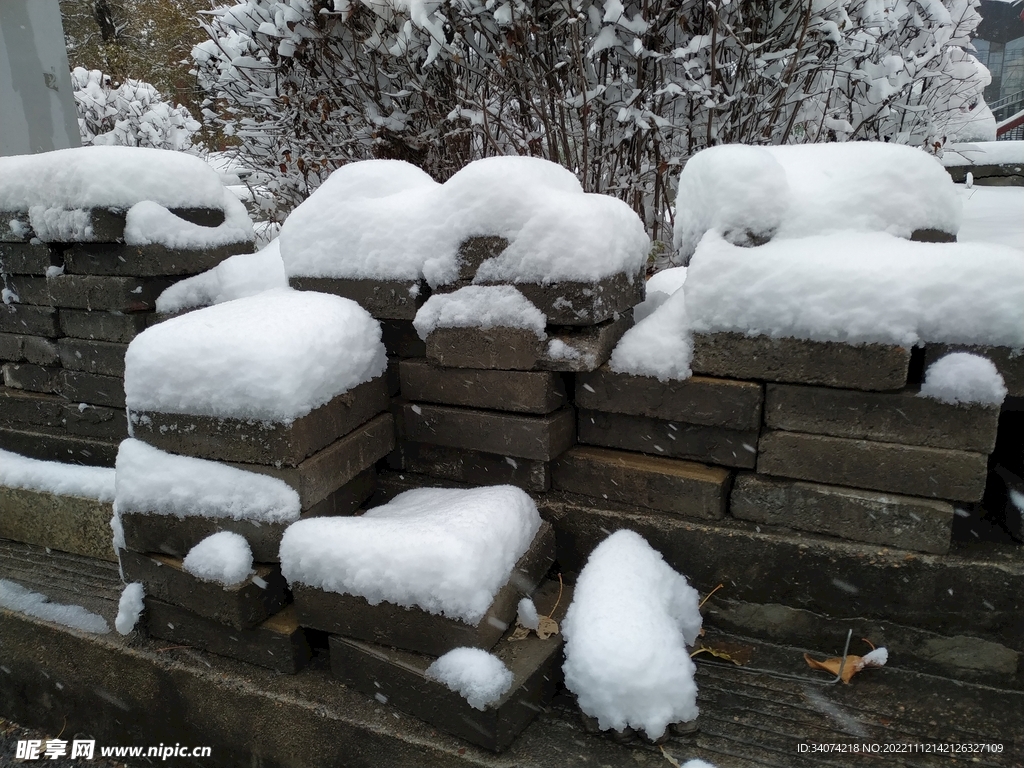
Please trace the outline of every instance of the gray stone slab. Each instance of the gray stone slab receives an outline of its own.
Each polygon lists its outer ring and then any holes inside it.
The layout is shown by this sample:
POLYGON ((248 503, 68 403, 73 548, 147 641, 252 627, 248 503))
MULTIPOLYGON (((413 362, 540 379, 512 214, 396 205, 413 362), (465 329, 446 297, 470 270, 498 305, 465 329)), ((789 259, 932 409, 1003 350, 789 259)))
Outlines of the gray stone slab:
POLYGON ((473 450, 506 456, 548 461, 556 457, 575 443, 575 421, 572 409, 567 407, 543 416, 514 414, 426 404, 405 404, 402 408, 402 438, 410 441, 473 450))
POLYGON ((528 371, 535 368, 545 352, 547 342, 540 339, 531 330, 511 328, 496 327, 491 329, 473 328, 437 328, 428 335, 426 342, 426 357, 432 362, 442 366, 481 369, 520 370, 528 371))
POLYGON ((43 366, 51 366, 59 363, 59 356, 57 344, 51 339, 45 337, 19 334, 0 333, 0 361, 23 362, 43 366))
POLYGON ((61 308, 130 312, 148 311, 155 309, 156 298, 174 281, 169 280, 115 276, 101 276, 64 274, 46 279, 52 305, 61 308))
POLYGON ((552 477, 554 489, 701 519, 718 519, 724 516, 732 474, 727 470, 687 461, 578 445, 566 452, 554 462, 552 477))
POLYGON ((0 211, 0 243, 27 243, 35 236, 31 228, 27 211, 0 211))
POLYGON ((567 400, 562 377, 552 372, 511 371, 446 367, 435 365, 425 360, 401 360, 400 366, 402 396, 411 400, 514 412, 542 414, 549 413, 563 406, 567 400))
POLYGON ((192 275, 211 269, 225 259, 233 255, 252 252, 253 246, 252 242, 240 242, 214 247, 208 247, 197 250, 187 249, 173 249, 157 244, 138 246, 108 243, 84 243, 71 245, 64 254, 66 273, 73 274, 145 277, 177 276, 192 275))
MULTIPOLYGON (((79 226, 73 231, 62 232, 60 238, 51 238, 50 242, 63 242, 67 243, 82 242, 113 243, 123 242, 127 211, 119 209, 91 208, 81 211, 83 215, 79 226)), ((223 210, 207 208, 172 208, 170 212, 185 220, 202 226, 215 227, 223 223, 225 216, 223 210)))
POLYGON ((692 424, 750 430, 760 428, 764 388, 759 383, 695 376, 683 381, 661 381, 652 377, 616 373, 606 367, 576 376, 575 401, 580 408, 686 422, 692 424))
POLYGON ((132 412, 130 417, 135 437, 165 451, 214 460, 293 467, 387 409, 389 398, 385 378, 381 376, 333 398, 330 402, 291 422, 262 422, 239 419, 150 412, 132 412))
POLYGON ((11 487, 0 485, 0 539, 8 539, 109 561, 115 561, 110 522, 112 515, 112 503, 82 497, 11 487))
POLYGON ((4 386, 9 388, 41 393, 59 394, 61 390, 61 369, 57 367, 48 367, 23 363, 6 363, 1 366, 4 386))
POLYGON ((63 265, 60 251, 46 244, 40 243, 5 243, 0 235, 0 272, 12 275, 34 275, 45 276, 50 267, 63 265))
POLYGON ((634 325, 632 309, 628 309, 608 320, 592 326, 548 326, 549 341, 536 365, 538 369, 567 372, 580 372, 593 371, 608 361, 615 347, 624 334, 634 325))
POLYGON ((389 463, 397 469, 475 486, 512 485, 530 492, 545 492, 551 487, 551 462, 505 456, 477 451, 428 444, 403 441, 389 458, 389 463))
POLYGON ((1008 395, 1012 397, 1024 397, 1024 353, 1005 347, 946 344, 927 344, 925 348, 925 360, 926 366, 930 365, 951 352, 967 352, 985 357, 992 361, 1003 378, 1008 391, 1008 395))
POLYGON ((123 343, 130 343, 138 334, 158 321, 158 315, 154 312, 136 312, 128 313, 66 309, 61 309, 59 313, 60 334, 74 338, 123 343))
POLYGON ((107 376, 123 378, 125 370, 124 360, 128 345, 122 343, 66 338, 60 338, 58 343, 61 365, 66 369, 107 376))
POLYGON ((4 387, 0 387, 0 423, 7 425, 17 424, 59 427, 63 422, 66 401, 58 396, 4 387))
POLYGON ((105 376, 83 372, 63 370, 61 374, 61 393, 71 402, 119 408, 125 408, 124 380, 120 377, 105 376))
POLYGON ((947 166, 946 169, 956 183, 965 183, 968 171, 974 178, 974 184, 980 186, 1024 186, 1024 165, 1017 163, 1009 163, 1005 164, 992 164, 976 165, 968 164, 953 166, 947 166))
POLYGON ((300 290, 307 290, 337 295, 356 301, 375 318, 381 320, 413 320, 419 308, 425 301, 430 291, 418 281, 382 281, 363 279, 352 279, 293 276, 289 278, 290 287, 300 290))
POLYGON ((324 591, 296 582, 291 583, 295 606, 301 625, 360 640, 437 657, 457 647, 492 648, 514 622, 519 601, 523 596, 532 594, 554 561, 555 553, 554 533, 549 523, 543 523, 528 551, 521 556, 505 585, 499 590, 483 618, 475 625, 429 612, 417 607, 407 608, 385 601, 373 606, 361 597, 324 591))
POLYGON ((760 475, 741 473, 736 479, 729 501, 730 513, 738 519, 841 537, 845 539, 944 555, 949 549, 954 507, 946 502, 796 481, 779 480, 760 475))
POLYGON ((457 255, 457 261, 458 271, 456 279, 451 283, 445 284, 444 290, 448 291, 457 289, 471 284, 481 264, 490 259, 498 256, 509 246, 509 241, 502 236, 477 236, 468 238, 460 244, 457 255))
POLYGON ((63 434, 63 430, 47 428, 41 425, 17 429, 4 427, 0 429, 0 448, 29 457, 49 461, 96 466, 114 467, 119 442, 63 434))
POLYGON ((578 439, 580 443, 639 452, 662 457, 688 459, 702 463, 753 469, 757 460, 758 430, 734 430, 645 417, 585 410, 579 410, 578 439))
POLYGON ((64 400, 63 415, 63 422, 68 434, 108 439, 120 441, 128 437, 128 422, 125 410, 120 408, 110 408, 80 403, 68 403, 64 400))
POLYGON ((969 502, 981 501, 987 474, 987 455, 972 452, 832 437, 774 430, 761 436, 757 464, 757 473, 828 484, 931 498, 969 502))
POLYGON ((768 384, 766 390, 765 423, 768 428, 859 439, 990 453, 995 445, 999 414, 999 407, 976 405, 952 405, 908 391, 897 393, 880 393, 806 386, 768 384))
POLYGON ((620 273, 596 282, 555 282, 547 284, 529 283, 516 283, 515 287, 546 316, 550 325, 593 325, 605 321, 625 312, 644 300, 646 291, 646 279, 642 272, 635 275, 620 273))
POLYGON ((389 357, 408 358, 421 358, 426 356, 426 342, 419 337, 410 320, 381 320, 382 339, 389 357))
POLYGON ((852 345, 838 342, 821 342, 789 338, 773 338, 766 336, 747 336, 737 333, 695 333, 692 365, 693 373, 728 378, 814 384, 841 388, 884 391, 902 389, 906 384, 911 350, 894 346, 875 344, 852 345))
POLYGON ((58 336, 58 314, 55 308, 12 303, 13 304, 0 304, 0 333, 25 334, 53 338, 58 336))
POLYGON ((49 292, 48 277, 14 274, 6 276, 5 283, 7 288, 15 294, 13 301, 18 303, 36 306, 54 306, 49 292))

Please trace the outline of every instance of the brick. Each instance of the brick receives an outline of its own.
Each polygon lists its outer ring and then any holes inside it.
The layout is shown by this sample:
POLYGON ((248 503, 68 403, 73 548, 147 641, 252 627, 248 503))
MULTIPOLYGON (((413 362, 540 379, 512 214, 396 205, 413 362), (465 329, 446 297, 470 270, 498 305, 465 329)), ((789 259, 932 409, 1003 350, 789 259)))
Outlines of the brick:
MULTIPOLYGON (((507 748, 554 696, 560 680, 562 638, 558 634, 541 641, 535 634, 521 641, 510 641, 507 636, 492 651, 514 675, 510 690, 482 711, 472 708, 462 696, 424 674, 434 658, 337 636, 330 637, 330 653, 332 673, 346 685, 474 744, 498 752, 507 748)), ((547 615, 554 609, 553 618, 561 624, 572 590, 566 590, 556 608, 559 585, 548 582, 533 597, 541 615, 547 615)))
POLYGON ((479 451, 487 453, 545 461, 552 460, 575 443, 575 428, 573 410, 567 407, 543 416, 509 414, 426 404, 405 404, 402 409, 403 440, 479 451))
POLYGON ((57 427, 62 424, 66 402, 63 398, 54 395, 32 392, 4 387, 0 387, 0 424, 11 425, 9 424, 35 425, 57 427))
POLYGON ((0 333, 24 334, 54 338, 58 335, 58 317, 57 310, 51 307, 42 307, 14 303, 10 304, 0 304, 0 333))
POLYGON ((758 430, 733 430, 644 417, 585 410, 579 410, 578 439, 580 443, 640 452, 663 457, 688 459, 704 463, 751 469, 755 466, 758 441, 758 430))
POLYGON ((378 377, 334 398, 324 405, 290 423, 253 421, 242 419, 132 411, 130 416, 135 437, 163 450, 178 454, 223 461, 296 467, 307 458, 387 409, 389 401, 385 378, 378 377))
POLYGON ((401 360, 400 365, 402 395, 411 400, 515 412, 542 414, 549 413, 563 406, 567 400, 564 385, 560 376, 550 372, 506 371, 441 367, 424 360, 401 360))
POLYGON ((46 279, 52 306, 63 308, 131 312, 154 310, 157 297, 173 282, 166 280, 110 276, 73 275, 64 274, 46 279))
POLYGON ((428 444, 403 441, 389 459, 393 466, 404 471, 421 474, 476 486, 502 485, 506 484, 519 487, 529 492, 544 492, 551 488, 551 462, 511 457, 477 451, 428 444))
POLYGON ((952 405, 931 398, 918 396, 916 392, 881 393, 803 386, 768 384, 766 389, 765 422, 767 427, 782 430, 932 447, 966 450, 988 454, 994 449, 999 415, 999 407, 952 405))
POLYGON ((53 429, 42 426, 33 426, 21 429, 0 428, 0 448, 29 457, 50 461, 97 466, 114 467, 119 442, 67 435, 58 429, 53 429))
POLYGON ((119 377, 123 378, 125 370, 124 360, 128 344, 67 338, 61 338, 58 342, 61 364, 66 369, 107 376, 119 377))
POLYGON ((474 236, 466 239, 460 244, 457 255, 458 274, 454 282, 444 285, 446 291, 454 290, 471 284, 480 266, 483 262, 500 255, 508 246, 509 242, 506 238, 499 236, 474 236))
POLYGON ((515 287, 546 316, 550 325, 595 325, 625 312, 644 300, 646 284, 643 274, 630 275, 619 273, 613 276, 594 282, 516 283, 515 287))
POLYGON ((61 266, 63 262, 59 250, 48 245, 39 243, 6 243, 0 238, 0 272, 13 275, 34 275, 45 276, 50 266, 61 266))
POLYGON ((235 586, 225 586, 217 582, 202 580, 183 570, 182 560, 158 554, 145 554, 120 549, 121 569, 126 583, 138 581, 144 584, 146 595, 184 608, 205 618, 239 629, 250 629, 284 608, 287 603, 287 584, 277 564, 253 563, 254 575, 235 586))
POLYGON ((73 403, 85 403, 116 408, 125 408, 124 378, 98 375, 83 372, 63 370, 61 374, 61 390, 63 395, 73 403))
POLYGON ((39 276, 9 275, 6 280, 6 287, 15 294, 15 301, 22 304, 37 306, 53 306, 48 284, 48 278, 39 276))
POLYGON ((552 476, 554 489, 677 514, 688 517, 707 519, 718 519, 724 516, 731 475, 727 470, 686 461, 584 446, 578 446, 566 452, 554 463, 552 476))
POLYGON ((67 432, 72 435, 101 438, 119 441, 128 438, 128 423, 125 410, 117 408, 110 408, 79 403, 68 403, 64 400, 63 421, 67 432))
POLYGON ((0 211, 0 243, 27 243, 35 236, 30 225, 27 211, 0 211))
POLYGON ((298 290, 307 290, 337 295, 356 301, 375 318, 381 320, 413 320, 419 308, 425 301, 430 292, 418 281, 398 281, 289 276, 289 286, 298 290))
POLYGON ((987 474, 987 456, 978 453, 787 432, 775 431, 761 436, 757 466, 758 473, 841 486, 965 502, 981 501, 987 474))
POLYGON ((408 358, 421 358, 426 356, 426 342, 419 337, 410 320, 381 320, 382 339, 389 357, 408 358))
POLYGON ((717 426, 731 429, 754 430, 760 428, 764 388, 758 383, 694 376, 686 380, 664 382, 652 377, 616 373, 605 367, 593 372, 580 374, 576 377, 575 400, 579 408, 641 416, 708 426, 717 426))
POLYGON ((992 361, 1003 378, 1008 391, 1008 395, 1012 397, 1024 397, 1024 353, 1018 352, 1008 347, 969 345, 945 344, 926 344, 925 349, 925 364, 928 366, 951 352, 967 352, 985 357, 992 361))
POLYGON ((138 246, 109 243, 84 243, 71 245, 64 254, 66 273, 71 274, 117 276, 152 277, 193 275, 209 270, 231 255, 252 252, 252 242, 239 242, 213 247, 205 247, 199 250, 170 248, 157 244, 138 246))
POLYGON ((61 390, 61 369, 57 367, 47 367, 29 364, 5 363, 2 368, 4 386, 10 388, 42 393, 59 394, 61 390))
POLYGON ((291 584, 300 625, 383 645, 437 657, 457 647, 492 648, 515 619, 518 603, 522 596, 531 594, 547 572, 555 557, 554 534, 549 524, 544 522, 529 549, 517 562, 509 579, 496 595, 484 617, 475 625, 426 611, 417 607, 406 608, 385 601, 372 606, 362 597, 321 590, 296 582, 291 584))
POLYGON ((628 309, 611 319, 592 326, 569 326, 557 327, 549 326, 548 330, 549 340, 536 367, 543 370, 570 372, 582 372, 595 370, 608 361, 615 347, 626 331, 633 326, 632 310, 628 309), (552 351, 552 344, 560 348, 557 354, 552 351))
POLYGON ((795 481, 778 480, 755 474, 741 473, 736 480, 729 501, 730 513, 738 519, 841 537, 845 539, 938 554, 948 553, 954 512, 952 505, 945 502, 795 481))
POLYGON ((53 340, 40 336, 0 333, 0 361, 23 362, 43 366, 50 366, 59 363, 58 347, 53 340))
POLYGON ((0 485, 0 539, 8 539, 109 561, 115 561, 110 522, 112 515, 112 503, 81 497, 20 488, 12 488, 0 485))
POLYGON ((128 314, 100 311, 61 309, 59 313, 60 332, 66 336, 81 339, 123 343, 129 343, 141 332, 157 322, 159 316, 154 312, 134 312, 128 314))
POLYGON ((911 350, 894 346, 875 344, 852 345, 838 342, 824 342, 787 338, 773 338, 766 336, 747 336, 737 333, 695 333, 692 366, 693 373, 728 378, 811 384, 842 388, 868 390, 899 390, 906 385, 911 350))

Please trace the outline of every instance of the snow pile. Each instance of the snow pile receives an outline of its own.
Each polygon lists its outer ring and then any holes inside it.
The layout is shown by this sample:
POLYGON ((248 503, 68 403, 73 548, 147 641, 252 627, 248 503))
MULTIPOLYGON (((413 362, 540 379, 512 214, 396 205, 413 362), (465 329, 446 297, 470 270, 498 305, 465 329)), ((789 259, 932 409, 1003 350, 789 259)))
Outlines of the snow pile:
POLYGON ((644 301, 633 308, 634 321, 638 323, 655 311, 673 294, 682 287, 685 281, 687 271, 687 267, 672 267, 658 272, 649 278, 646 285, 646 293, 644 301))
POLYGON ((129 410, 216 416, 282 422, 293 421, 347 391, 382 374, 387 366, 380 325, 355 302, 332 295, 280 289, 202 309, 152 326, 134 339, 126 354, 125 393, 129 410))
POLYGON ((917 229, 935 229, 956 234, 961 220, 961 204, 950 178, 934 158, 913 147, 879 142, 848 142, 764 147, 725 145, 702 150, 687 162, 680 176, 676 205, 674 245, 685 263, 694 252, 704 233, 712 229, 734 245, 750 246, 770 239, 797 238, 842 231, 884 232, 907 239, 917 229))
POLYGON ((482 159, 471 163, 442 185, 411 165, 400 161, 374 160, 347 164, 333 173, 324 184, 289 216, 281 230, 281 250, 288 275, 386 280, 425 280, 433 287, 450 283, 459 277, 458 246, 469 237, 488 235, 505 237, 510 243, 503 253, 482 263, 473 282, 512 282, 591 281, 622 273, 636 275, 646 260, 650 243, 641 221, 626 204, 612 197, 585 193, 574 174, 554 163, 536 158, 507 156, 482 159))
POLYGON ((4 579, 0 579, 0 608, 15 611, 64 626, 95 634, 104 634, 109 632, 109 625, 102 617, 87 610, 81 606, 51 603, 45 595, 33 592, 18 584, 4 579))
POLYGON ((970 189, 957 185, 964 205, 964 219, 958 235, 958 242, 990 242, 1012 247, 1020 252, 1024 252, 1024 218, 1021 214, 1024 209, 1024 187, 974 187, 970 189))
POLYGON ((250 546, 244 537, 239 534, 228 531, 221 531, 207 537, 194 546, 187 554, 182 563, 183 570, 201 580, 216 582, 228 587, 240 584, 253 574, 253 558, 250 546))
POLYGON ((139 246, 154 244, 161 245, 171 249, 186 249, 195 250, 218 247, 238 243, 251 243, 256 239, 253 225, 244 206, 235 196, 225 189, 222 196, 222 203, 216 206, 225 212, 225 220, 219 226, 213 227, 202 226, 182 219, 160 204, 150 201, 141 201, 127 211, 124 238, 127 244, 139 246))
POLYGON ((280 550, 282 570, 289 583, 301 583, 327 591, 362 596, 372 605, 385 601, 405 607, 416 607, 475 625, 482 619, 500 588, 506 583, 518 559, 527 551, 542 523, 533 500, 524 491, 508 485, 464 490, 427 488, 406 491, 386 505, 369 510, 361 516, 304 519, 291 525, 284 534, 280 550))
POLYGON ((987 358, 977 355, 961 352, 955 352, 945 356, 930 365, 927 369, 919 395, 932 398, 950 404, 978 404, 1000 406, 1008 392, 1004 381, 994 364, 987 358))
POLYGON ((289 522, 299 518, 300 504, 298 493, 278 478, 246 471, 211 461, 169 454, 135 439, 126 439, 120 445, 116 461, 116 493, 115 508, 118 513, 139 512, 183 517, 196 516, 272 523, 289 522))
POLYGON ((693 259, 684 288, 686 310, 693 332, 730 332, 853 343, 874 342, 910 346, 924 342, 937 342, 1024 347, 1024 260, 1016 250, 997 245, 976 243, 916 243, 882 233, 848 233, 772 242, 754 249, 733 246, 713 231, 703 238, 693 259))
POLYGON ((524 597, 519 601, 517 612, 517 622, 524 627, 535 630, 539 628, 539 617, 537 609, 532 600, 528 597, 524 597))
POLYGON ((626 332, 613 351, 608 366, 615 372, 634 375, 655 377, 662 381, 684 380, 690 377, 693 347, 687 311, 685 290, 679 289, 660 305, 657 309, 626 332))
POLYGON ((880 647, 871 651, 860 659, 858 665, 858 669, 862 669, 868 667, 884 667, 888 660, 888 650, 884 647, 880 647))
POLYGON ((513 674, 499 658, 488 652, 478 648, 460 647, 448 652, 433 662, 426 670, 426 676, 444 684, 451 690, 463 696, 471 706, 482 711, 490 704, 499 700, 511 687, 513 680, 513 674))
POLYGON ((462 288, 452 293, 432 295, 417 312, 413 324, 419 336, 425 340, 429 334, 437 328, 470 327, 488 330, 497 327, 518 328, 532 331, 541 340, 546 339, 546 316, 517 289, 509 285, 495 285, 491 286, 471 285, 462 288))
POLYGON ((28 458, 15 453, 0 449, 0 486, 94 499, 101 502, 113 502, 115 486, 114 469, 74 465, 28 458))
POLYGON ((943 149, 942 162, 944 166, 978 165, 1024 164, 1024 141, 999 141, 947 144, 943 149))
POLYGON ((671 723, 691 721, 697 717, 695 667, 685 645, 695 643, 702 621, 698 608, 698 594, 639 534, 622 529, 608 537, 591 554, 579 578, 562 629, 566 641, 564 670, 566 686, 575 694, 584 713, 597 718, 601 729, 644 729, 649 737, 657 740, 671 723))
POLYGON ((120 635, 128 635, 135 627, 144 608, 144 585, 140 582, 134 582, 125 587, 120 597, 117 615, 115 621, 115 628, 120 635))
POLYGON ((156 304, 157 311, 163 313, 175 313, 187 309, 207 306, 254 295, 277 288, 287 288, 288 284, 280 254, 279 241, 276 239, 256 253, 231 256, 210 270, 173 284, 158 297, 156 304))

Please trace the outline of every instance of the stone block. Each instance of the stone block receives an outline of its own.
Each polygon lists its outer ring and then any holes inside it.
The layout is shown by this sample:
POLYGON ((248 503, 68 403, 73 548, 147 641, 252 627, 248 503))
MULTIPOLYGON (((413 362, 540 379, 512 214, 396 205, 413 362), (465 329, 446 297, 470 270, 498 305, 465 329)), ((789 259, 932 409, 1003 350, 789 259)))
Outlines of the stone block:
POLYGON ((571 447, 575 441, 575 421, 572 408, 567 407, 543 416, 513 414, 425 404, 405 404, 402 408, 402 438, 412 442, 427 443, 513 457, 549 461, 571 447))
POLYGON ((58 342, 61 365, 67 370, 80 371, 93 374, 123 378, 125 370, 124 360, 128 344, 68 338, 61 338, 58 342))
POLYGON ((42 366, 51 366, 59 363, 58 347, 53 340, 40 336, 17 334, 0 333, 0 361, 21 363, 22 362, 42 366))
POLYGON ((853 345, 837 342, 823 342, 789 338, 773 338, 766 336, 747 336, 737 333, 695 333, 692 368, 696 374, 728 378, 811 384, 842 388, 868 390, 900 390, 906 385, 911 350, 894 346, 878 344, 853 345))
POLYGON ((109 561, 116 561, 112 541, 110 522, 112 515, 112 503, 82 497, 11 487, 0 485, 0 539, 8 539, 109 561))
POLYGON ((189 646, 287 674, 295 674, 306 666, 311 656, 311 650, 304 631, 298 624, 293 607, 289 605, 251 629, 232 628, 175 605, 146 596, 145 603, 145 622, 147 634, 179 646, 189 646))
POLYGON ((474 486, 513 485, 529 492, 544 492, 551 488, 551 462, 511 457, 477 451, 428 444, 403 441, 389 459, 395 467, 404 471, 445 479, 474 486))
POLYGON ((981 501, 987 474, 987 456, 979 453, 778 431, 765 433, 761 439, 757 464, 757 473, 808 481, 931 498, 968 502, 981 501))
MULTIPOLYGON (((73 222, 62 221, 46 227, 47 221, 39 231, 39 237, 49 242, 58 243, 90 242, 105 243, 123 242, 127 211, 119 209, 93 208, 76 210, 73 222), (49 227, 52 231, 46 232, 49 227)), ((200 226, 215 227, 223 223, 225 216, 223 210, 208 208, 172 208, 171 212, 180 218, 200 226)), ((51 211, 55 214, 73 213, 68 211, 51 211)))
POLYGON ((849 438, 990 453, 994 449, 1000 408, 978 405, 951 405, 931 398, 918 396, 917 392, 882 393, 804 386, 768 384, 766 390, 765 423, 768 428, 849 438))
POLYGON ((64 254, 66 272, 70 274, 147 277, 180 276, 196 274, 209 270, 231 255, 252 252, 252 242, 239 242, 213 247, 206 247, 198 250, 186 249, 174 249, 158 244, 139 246, 110 243, 84 243, 71 245, 64 254))
POLYGON ((44 460, 83 465, 113 467, 115 462, 119 441, 106 441, 98 439, 67 435, 61 430, 38 425, 24 428, 0 428, 0 448, 29 457, 44 460))
POLYGON ((967 352, 985 357, 992 361, 1003 378, 1010 397, 1024 397, 1024 354, 1007 347, 947 344, 927 344, 925 348, 925 362, 926 366, 930 365, 951 352, 967 352))
POLYGON ((0 243, 27 243, 34 237, 34 233, 30 227, 28 211, 6 211, 0 210, 0 243))
POLYGON ((61 251, 46 244, 38 243, 5 243, 0 235, 0 272, 12 275, 32 275, 45 276, 50 266, 62 266, 61 251))
POLYGON ((616 373, 606 367, 576 376, 575 401, 579 408, 685 422, 691 424, 755 431, 760 426, 763 396, 763 388, 759 383, 694 376, 684 381, 672 381, 664 382, 652 377, 616 373))
POLYGON ((173 282, 169 280, 113 276, 103 276, 63 274, 46 279, 52 306, 63 308, 108 311, 133 312, 153 310, 158 296, 173 282))
POLYGON ((6 363, 2 365, 3 382, 5 387, 40 393, 59 394, 61 390, 61 369, 57 367, 48 367, 23 363, 6 363))
POLYGON ((63 398, 54 395, 32 392, 4 387, 0 387, 0 425, 34 425, 52 427, 59 427, 63 421, 66 402, 63 398))
POLYGON ((381 320, 382 339, 389 357, 408 358, 421 358, 426 356, 426 342, 419 337, 410 320, 381 320))
POLYGON ((646 280, 643 274, 630 275, 620 273, 596 282, 588 282, 518 283, 514 286, 546 316, 549 324, 573 326, 598 324, 623 313, 644 300, 646 291, 646 280))
POLYGON ((677 422, 646 417, 586 410, 579 410, 578 439, 580 443, 639 452, 662 457, 687 459, 703 463, 751 469, 755 466, 758 441, 758 429, 736 430, 677 422))
POLYGON ((156 312, 135 312, 127 314, 112 312, 66 309, 61 309, 59 313, 60 333, 73 338, 122 343, 128 344, 141 332, 158 321, 156 312))
POLYGON ((135 437, 165 451, 213 460, 293 467, 387 409, 389 400, 385 377, 381 376, 336 397, 327 403, 290 423, 253 421, 242 419, 132 411, 130 417, 135 437))
POLYGON ((123 409, 89 405, 85 403, 68 403, 64 400, 63 415, 63 421, 68 434, 101 438, 120 441, 128 437, 128 423, 125 410, 123 409))
POLYGON ((580 372, 593 371, 608 361, 615 347, 626 331, 633 326, 633 311, 629 309, 608 320, 592 326, 548 326, 549 341, 536 365, 538 369, 567 372, 580 372))
POLYGON ((778 480, 760 475, 741 473, 736 480, 729 501, 730 513, 737 518, 754 522, 831 535, 850 540, 944 555, 949 549, 953 515, 953 506, 946 502, 796 481, 778 480))
POLYGON ((425 301, 430 291, 418 281, 382 281, 366 279, 354 279, 290 276, 289 281, 290 286, 298 290, 307 290, 337 295, 356 301, 375 318, 381 320, 413 320, 419 308, 425 301))
MULTIPOLYGON (((512 686, 502 697, 481 711, 470 706, 462 696, 424 674, 434 658, 337 636, 330 636, 331 669, 334 675, 346 685, 467 741, 498 753, 507 748, 554 696, 561 678, 561 662, 562 636, 555 635, 543 640, 534 635, 520 641, 512 641, 506 635, 492 651, 513 674, 512 686)), ((572 594, 563 594, 556 607, 559 585, 548 582, 533 597, 541 615, 550 615, 560 624, 572 594)))
POLYGON ((74 403, 84 403, 115 408, 125 408, 124 380, 120 377, 105 376, 77 371, 63 370, 61 374, 61 393, 70 401, 74 403))
POLYGON ((393 357, 389 357, 388 364, 384 376, 386 383, 386 387, 389 397, 393 398, 399 394, 401 386, 400 379, 399 358, 393 357))
POLYGON ((120 563, 125 582, 142 582, 147 596, 176 605, 213 621, 239 629, 251 629, 283 609, 287 603, 287 584, 277 564, 254 563, 254 574, 238 585, 225 586, 217 582, 202 580, 183 570, 181 560, 159 554, 146 554, 120 549, 120 563))
POLYGON ((58 314, 55 308, 12 303, 13 304, 0 304, 0 333, 23 334, 53 338, 58 337, 58 314))
POLYGON ((554 489, 702 519, 718 519, 724 516, 731 477, 729 470, 685 461, 578 445, 566 452, 554 462, 552 477, 554 489))
POLYGON ((453 368, 438 366, 424 360, 401 360, 400 365, 402 395, 411 400, 505 411, 540 414, 550 413, 563 406, 567 399, 562 378, 553 372, 503 371, 489 369, 453 368))
POLYGON ((976 165, 966 163, 958 166, 947 166, 946 169, 956 183, 965 183, 968 171, 972 174, 976 186, 1024 186, 1024 166, 1020 163, 990 164, 976 165))
POLYGON ((48 284, 48 278, 44 276, 18 275, 8 275, 5 281, 5 287, 15 294, 13 301, 23 304, 38 306, 53 306, 48 284))
POLYGON ((476 625, 429 612, 417 607, 407 608, 385 601, 373 606, 361 597, 322 590, 298 583, 291 584, 300 625, 369 642, 433 656, 440 656, 457 647, 475 647, 490 650, 515 620, 518 603, 523 596, 532 594, 554 561, 555 543, 553 530, 547 522, 543 523, 528 551, 521 556, 507 582, 498 592, 485 615, 476 625))

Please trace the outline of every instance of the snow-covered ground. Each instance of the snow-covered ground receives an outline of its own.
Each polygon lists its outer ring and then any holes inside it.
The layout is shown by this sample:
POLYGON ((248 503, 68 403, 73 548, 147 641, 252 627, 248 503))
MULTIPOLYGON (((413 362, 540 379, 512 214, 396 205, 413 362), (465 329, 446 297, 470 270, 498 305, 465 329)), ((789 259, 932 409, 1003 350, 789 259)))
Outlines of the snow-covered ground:
POLYGON ((963 217, 958 236, 959 242, 991 242, 1009 246, 1024 252, 1024 187, 1001 187, 975 186, 969 189, 964 185, 957 185, 957 190, 963 201, 963 217))

